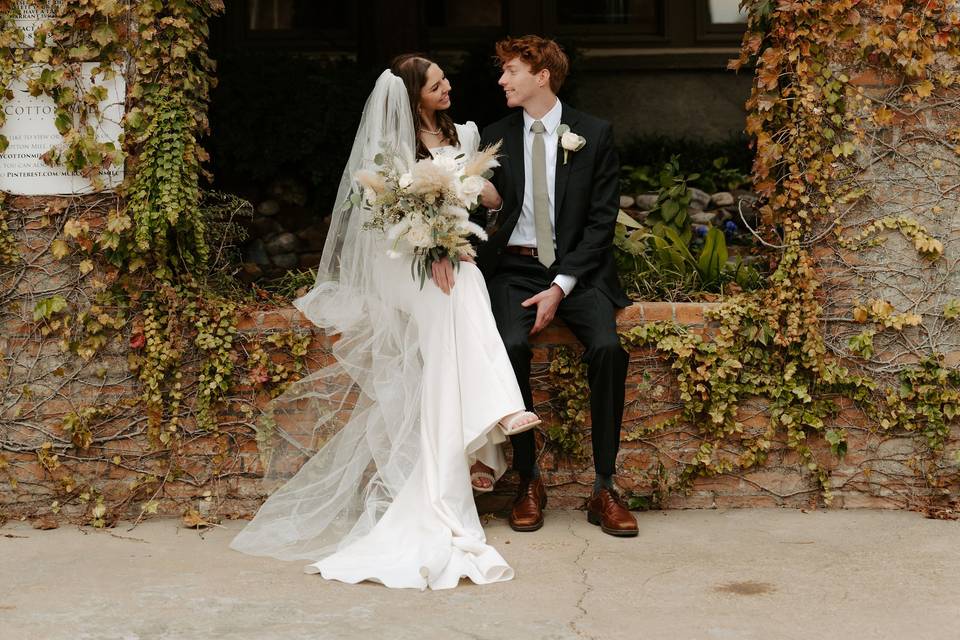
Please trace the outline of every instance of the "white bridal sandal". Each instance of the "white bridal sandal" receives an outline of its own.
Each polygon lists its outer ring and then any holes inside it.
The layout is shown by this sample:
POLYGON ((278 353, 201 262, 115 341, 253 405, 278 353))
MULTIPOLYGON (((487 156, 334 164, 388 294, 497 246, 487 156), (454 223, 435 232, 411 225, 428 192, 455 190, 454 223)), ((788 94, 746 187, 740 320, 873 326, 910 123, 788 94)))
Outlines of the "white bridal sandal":
POLYGON ((482 465, 480 462, 476 462, 471 467, 470 479, 472 488, 475 493, 488 493, 493 491, 496 480, 492 472, 483 465, 479 470, 473 470, 473 466, 482 465), (477 486, 474 481, 483 479, 489 481, 489 486, 477 486))
POLYGON ((534 428, 542 423, 541 419, 534 413, 527 411, 519 411, 504 418, 497 424, 505 436, 511 436, 519 434, 534 428), (522 423, 523 419, 534 418, 530 422, 522 423))

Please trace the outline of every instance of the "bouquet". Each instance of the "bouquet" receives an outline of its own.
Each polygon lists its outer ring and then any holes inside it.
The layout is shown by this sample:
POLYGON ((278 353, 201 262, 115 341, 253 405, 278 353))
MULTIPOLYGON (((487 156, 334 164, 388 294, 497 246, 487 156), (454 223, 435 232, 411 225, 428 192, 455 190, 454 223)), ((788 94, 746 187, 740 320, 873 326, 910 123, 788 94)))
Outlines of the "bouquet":
POLYGON ((411 273, 422 289, 434 262, 448 258, 457 266, 462 257, 475 257, 475 251, 468 238, 472 235, 481 240, 486 240, 486 231, 469 220, 469 212, 476 208, 486 179, 492 175, 492 169, 499 165, 497 158, 499 143, 476 153, 471 158, 443 156, 418 160, 408 172, 402 172, 399 156, 390 150, 384 150, 374 158, 375 170, 359 170, 353 178, 363 189, 350 195, 354 206, 365 205, 371 213, 370 219, 364 223, 363 229, 383 231, 392 244, 387 253, 393 259, 412 254, 411 273))

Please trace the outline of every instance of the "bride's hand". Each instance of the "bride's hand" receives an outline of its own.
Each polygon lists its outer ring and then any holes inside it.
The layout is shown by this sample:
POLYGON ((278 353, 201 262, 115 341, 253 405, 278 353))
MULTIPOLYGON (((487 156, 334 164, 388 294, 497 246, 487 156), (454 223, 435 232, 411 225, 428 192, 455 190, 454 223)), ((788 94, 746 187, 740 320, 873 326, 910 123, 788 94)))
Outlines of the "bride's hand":
POLYGON ((471 256, 467 255, 461 255, 459 258, 460 261, 468 262, 472 264, 476 264, 476 263, 475 259, 471 256))
POLYGON ((480 194, 480 204, 487 209, 499 209, 502 205, 502 199, 494 185, 489 180, 485 180, 484 186, 480 194))
POLYGON ((445 257, 440 260, 434 261, 431 266, 432 270, 432 278, 435 283, 444 293, 449 295, 455 283, 453 266, 449 258, 445 257))

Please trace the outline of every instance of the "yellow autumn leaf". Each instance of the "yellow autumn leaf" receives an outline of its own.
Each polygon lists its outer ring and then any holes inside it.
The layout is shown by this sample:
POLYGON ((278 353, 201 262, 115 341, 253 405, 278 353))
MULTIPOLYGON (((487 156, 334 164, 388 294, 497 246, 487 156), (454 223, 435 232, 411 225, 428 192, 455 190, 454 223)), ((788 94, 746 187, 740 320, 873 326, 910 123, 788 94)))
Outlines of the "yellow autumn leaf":
POLYGON ((865 323, 868 319, 868 313, 866 309, 861 306, 856 306, 853 311, 853 317, 855 321, 859 323, 865 323))
POLYGON ((51 252, 55 259, 59 260, 70 253, 70 250, 67 244, 62 239, 58 239, 53 241, 51 245, 51 252))
POLYGON ((895 19, 900 16, 903 10, 903 3, 896 0, 887 1, 881 9, 881 15, 885 18, 895 19))
POLYGON ((94 266, 92 261, 88 259, 84 259, 86 260, 81 261, 79 265, 79 269, 81 274, 85 275, 93 270, 94 266))
POLYGON ((70 219, 65 223, 63 231, 68 237, 75 238, 89 231, 89 226, 87 222, 74 219, 70 219))
POLYGON ((934 88, 933 83, 929 80, 924 80, 916 85, 914 88, 915 93, 921 98, 925 98, 930 96, 934 88))
POLYGON ((131 227, 131 220, 127 215, 121 214, 112 214, 108 216, 107 226, 106 226, 108 231, 115 233, 119 233, 131 227))
POLYGON ((888 302, 882 299, 878 299, 871 302, 871 309, 872 315, 877 318, 887 318, 893 313, 894 307, 888 302))

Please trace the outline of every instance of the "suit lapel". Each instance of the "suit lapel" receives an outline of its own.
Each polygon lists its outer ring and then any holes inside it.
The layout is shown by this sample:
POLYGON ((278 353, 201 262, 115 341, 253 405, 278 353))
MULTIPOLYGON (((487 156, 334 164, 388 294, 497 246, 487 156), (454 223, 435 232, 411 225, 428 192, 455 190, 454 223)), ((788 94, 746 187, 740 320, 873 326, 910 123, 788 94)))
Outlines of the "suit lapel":
MULTIPOLYGON (((570 153, 566 163, 564 163, 564 152, 559 143, 559 136, 556 144, 558 144, 555 171, 555 190, 554 199, 555 205, 554 209, 556 221, 555 226, 559 229, 558 223, 567 186, 570 171, 570 167, 574 159, 575 154, 570 153)), ((570 129, 575 132, 575 126, 579 119, 579 113, 563 102, 562 107, 561 124, 566 124, 570 129)))
POLYGON ((522 205, 524 193, 525 174, 524 165, 523 116, 519 111, 509 124, 504 143, 504 151, 510 163, 511 175, 514 185, 518 202, 522 205))

